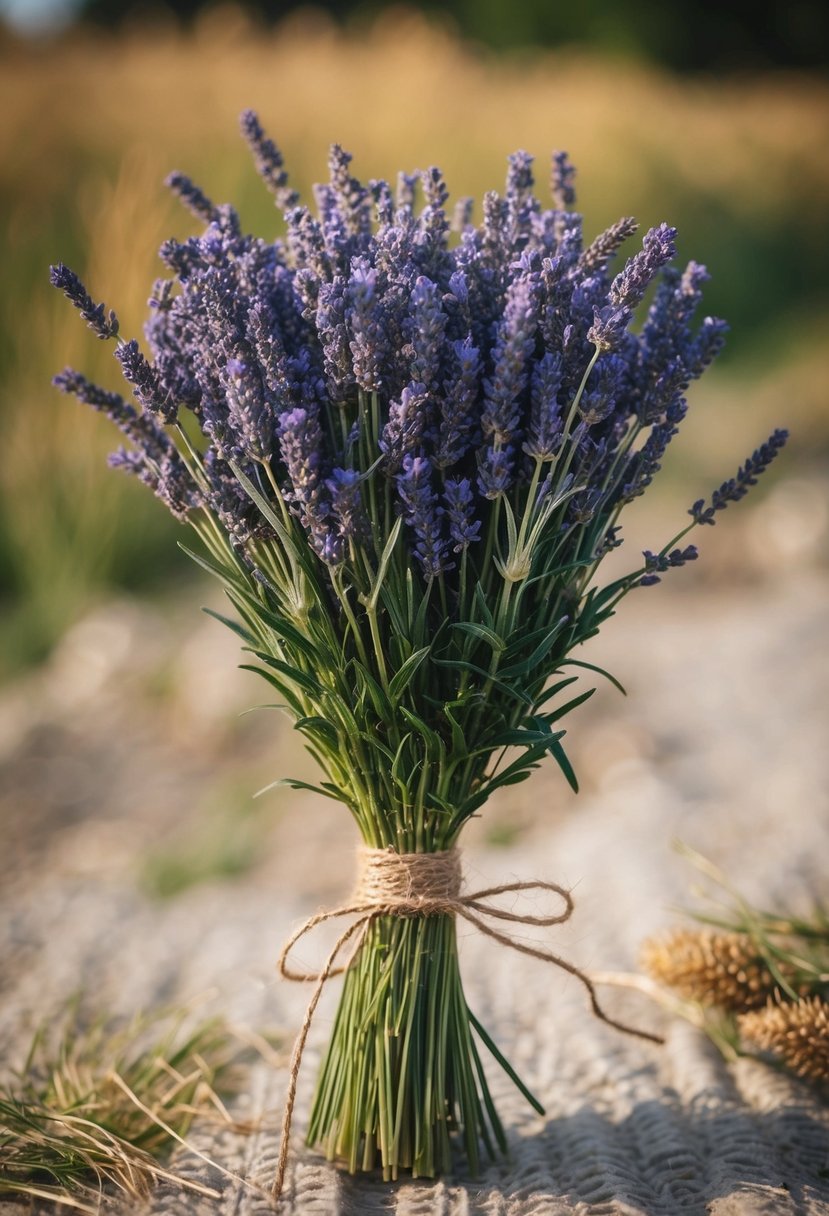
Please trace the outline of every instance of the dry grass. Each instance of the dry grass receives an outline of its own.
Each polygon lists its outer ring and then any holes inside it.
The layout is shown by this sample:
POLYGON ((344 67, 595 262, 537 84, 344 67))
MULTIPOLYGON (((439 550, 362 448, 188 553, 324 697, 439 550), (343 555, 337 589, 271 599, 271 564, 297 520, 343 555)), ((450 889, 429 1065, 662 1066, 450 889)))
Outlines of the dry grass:
MULTIPOLYGON (((184 1014, 159 1014, 137 1019, 126 1027, 101 1020, 85 1027, 73 1008, 58 1031, 44 1026, 35 1036, 23 1067, 0 1083, 0 1197, 27 1196, 57 1200, 77 1210, 95 1213, 102 1190, 114 1188, 136 1199, 144 1197, 159 1179, 176 1179, 165 1166, 173 1150, 183 1142, 194 1119, 208 1117, 233 1125, 222 1100, 237 1091, 242 1075, 240 1066, 245 1046, 220 1020, 195 1022, 184 1014)), ((215 1197, 217 1193, 199 1184, 178 1180, 180 1185, 215 1197)))

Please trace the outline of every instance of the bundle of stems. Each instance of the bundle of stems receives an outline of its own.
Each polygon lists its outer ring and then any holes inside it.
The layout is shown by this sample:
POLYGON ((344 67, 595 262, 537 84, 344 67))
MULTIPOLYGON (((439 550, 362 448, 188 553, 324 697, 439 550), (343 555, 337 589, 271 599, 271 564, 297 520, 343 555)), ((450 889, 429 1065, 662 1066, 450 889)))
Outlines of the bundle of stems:
MULTIPOLYGON (((776 431, 658 552, 646 551, 630 573, 601 586, 596 572, 621 541, 619 515, 651 482, 686 410, 685 391, 722 347, 725 325, 710 316, 694 324, 706 271, 697 263, 675 270, 675 231, 661 223, 614 276, 608 267, 637 225, 627 218, 585 245, 567 155, 553 155, 550 209, 535 197, 530 155, 511 156, 505 194, 485 196, 482 223, 473 225, 471 200, 461 200, 451 224, 440 170, 400 175, 396 197, 386 182, 359 183, 342 148, 332 148, 329 183, 316 187, 316 216, 290 188, 279 151, 248 111, 242 129, 284 219, 284 235, 271 241, 243 234, 234 209, 214 203, 181 173, 169 178, 174 191, 207 228, 201 237, 161 247, 172 277, 155 285, 147 331, 153 359, 119 335, 118 322, 63 265, 52 276, 101 339, 109 339, 141 409, 66 369, 55 382, 115 421, 130 442, 111 462, 147 483, 202 542, 190 555, 224 585, 252 669, 271 685, 324 774, 319 784, 279 779, 345 804, 367 846, 407 854, 451 851, 466 823, 496 790, 524 780, 550 755, 575 791, 577 780, 562 745, 563 720, 593 693, 572 688, 581 671, 599 671, 573 653, 611 617, 623 596, 698 556, 682 539, 746 493, 783 445, 786 432, 776 431), (653 296, 639 334, 630 323, 652 285, 653 296)), ((381 1165, 386 1179, 406 1168, 429 1177, 449 1165, 451 1132, 460 1132, 470 1166, 505 1141, 480 1059, 485 1046, 540 1109, 470 1009, 462 989, 452 915, 374 917, 351 964, 314 1103, 308 1137, 353 1171, 381 1165)))

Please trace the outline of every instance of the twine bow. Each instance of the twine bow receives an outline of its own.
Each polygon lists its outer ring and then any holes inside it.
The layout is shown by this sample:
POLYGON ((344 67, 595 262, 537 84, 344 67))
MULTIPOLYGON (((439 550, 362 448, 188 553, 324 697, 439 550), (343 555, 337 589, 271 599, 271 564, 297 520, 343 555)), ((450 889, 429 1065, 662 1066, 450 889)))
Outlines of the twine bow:
POLYGON ((433 853, 400 854, 393 850, 362 847, 359 852, 360 870, 355 890, 349 904, 317 913, 300 926, 285 943, 278 961, 279 973, 292 982, 312 982, 316 985, 293 1049, 283 1120, 279 1159, 272 1194, 278 1200, 283 1188, 289 1152, 289 1141, 300 1066, 306 1040, 320 996, 328 979, 348 970, 361 947, 371 924, 380 916, 412 916, 449 915, 463 918, 486 936, 523 953, 556 966, 579 980, 586 987, 594 1016, 621 1032, 662 1044, 662 1037, 630 1026, 609 1017, 600 1006, 593 981, 581 969, 551 951, 520 942, 487 922, 494 919, 527 926, 547 927, 566 923, 574 912, 574 902, 569 891, 554 883, 537 880, 503 884, 461 895, 460 851, 456 848, 433 853), (287 962, 296 943, 322 922, 353 915, 356 919, 341 933, 321 970, 314 972, 296 971, 287 962), (564 901, 564 909, 557 914, 542 916, 509 912, 484 901, 494 896, 529 890, 553 892, 564 901), (337 966, 337 959, 349 941, 353 945, 344 964, 337 966))

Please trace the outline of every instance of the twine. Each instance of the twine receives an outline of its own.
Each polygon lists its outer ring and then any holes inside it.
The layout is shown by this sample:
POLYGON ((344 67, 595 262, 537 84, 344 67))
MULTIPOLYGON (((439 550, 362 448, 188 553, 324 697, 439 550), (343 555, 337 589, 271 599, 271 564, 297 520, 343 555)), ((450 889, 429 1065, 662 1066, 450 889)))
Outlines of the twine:
POLYGON ((557 884, 538 880, 504 884, 461 895, 460 851, 455 848, 441 852, 401 854, 388 849, 359 848, 359 873, 354 892, 348 904, 313 915, 293 933, 282 949, 277 966, 282 977, 293 982, 312 982, 316 985, 293 1049, 283 1118, 280 1151, 272 1193, 275 1200, 282 1194, 289 1152, 289 1141, 299 1073, 306 1040, 320 996, 328 979, 348 970, 360 949, 371 924, 380 917, 442 915, 460 917, 476 927, 481 933, 525 954, 558 967, 579 980, 587 990, 592 1011, 598 1019, 624 1033, 662 1044, 660 1036, 629 1026, 608 1016, 599 1004, 593 981, 578 967, 549 950, 519 942, 481 917, 527 926, 551 927, 569 921, 575 906, 570 892, 557 884), (357 917, 340 935, 321 970, 316 972, 298 971, 289 966, 288 958, 298 941, 322 922, 347 916, 357 917), (506 911, 484 901, 495 896, 528 890, 553 892, 563 900, 564 909, 555 915, 541 916, 506 911), (353 945, 344 964, 337 966, 338 955, 350 941, 353 945))

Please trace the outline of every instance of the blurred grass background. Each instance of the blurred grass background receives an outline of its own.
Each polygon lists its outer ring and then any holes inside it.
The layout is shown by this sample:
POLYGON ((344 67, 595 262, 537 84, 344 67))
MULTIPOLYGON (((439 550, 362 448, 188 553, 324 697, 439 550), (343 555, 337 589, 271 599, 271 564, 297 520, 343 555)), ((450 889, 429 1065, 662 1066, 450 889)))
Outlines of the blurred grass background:
POLYGON ((616 38, 599 21, 597 38, 555 38, 528 26, 523 36, 482 39, 487 31, 410 10, 380 7, 348 24, 308 8, 272 25, 236 7, 215 6, 183 23, 157 13, 142 20, 131 13, 108 29, 88 22, 32 39, 6 28, 0 37, 0 217, 4 289, 0 296, 0 675, 5 677, 46 655, 68 625, 98 601, 122 590, 155 596, 194 576, 173 542, 184 535, 144 489, 107 469, 104 457, 116 442, 105 422, 52 390, 50 377, 68 362, 113 388, 120 383, 110 348, 95 342, 69 305, 47 284, 47 265, 62 259, 82 274, 93 295, 118 310, 124 334, 139 333, 162 239, 191 232, 193 224, 161 186, 170 169, 184 169, 216 200, 234 200, 246 224, 267 235, 278 232, 278 219, 237 134, 237 113, 252 105, 284 152, 294 182, 304 192, 325 175, 327 146, 336 139, 354 152, 357 175, 395 177, 397 170, 440 164, 455 196, 502 186, 507 153, 521 147, 535 153, 542 192, 550 150, 565 147, 578 167, 579 202, 590 235, 623 214, 635 214, 644 228, 665 218, 680 228, 680 256, 705 262, 713 274, 706 310, 727 318, 734 328, 726 355, 693 394, 691 414, 656 490, 640 508, 651 517, 667 499, 699 497, 732 472, 774 425, 787 425, 794 435, 778 476, 794 481, 779 526, 797 533, 821 510, 829 452, 828 347, 829 84, 802 49, 785 61, 684 65, 674 52, 661 64, 633 18, 616 38))

